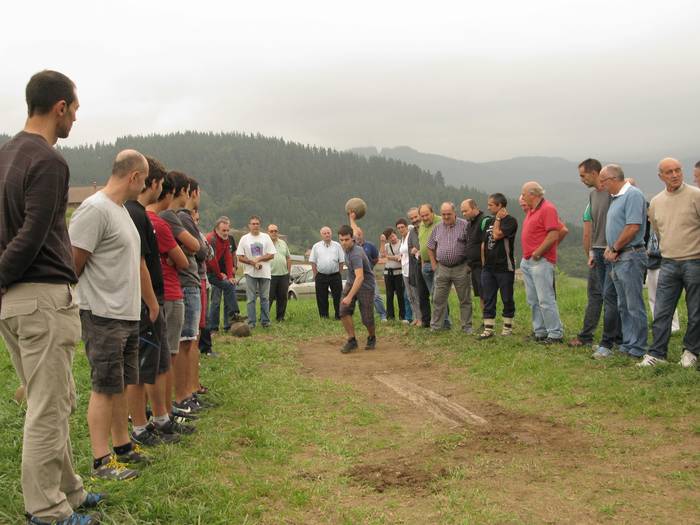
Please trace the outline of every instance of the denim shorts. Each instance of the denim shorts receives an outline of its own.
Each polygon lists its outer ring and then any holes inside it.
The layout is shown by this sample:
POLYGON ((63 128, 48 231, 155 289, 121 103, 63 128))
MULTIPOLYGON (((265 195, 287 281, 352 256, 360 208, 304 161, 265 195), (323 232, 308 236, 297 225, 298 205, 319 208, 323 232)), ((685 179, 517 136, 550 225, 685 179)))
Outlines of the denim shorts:
POLYGON ((199 333, 199 329, 201 310, 201 287, 183 287, 184 303, 184 320, 179 341, 193 341, 197 340, 199 333))

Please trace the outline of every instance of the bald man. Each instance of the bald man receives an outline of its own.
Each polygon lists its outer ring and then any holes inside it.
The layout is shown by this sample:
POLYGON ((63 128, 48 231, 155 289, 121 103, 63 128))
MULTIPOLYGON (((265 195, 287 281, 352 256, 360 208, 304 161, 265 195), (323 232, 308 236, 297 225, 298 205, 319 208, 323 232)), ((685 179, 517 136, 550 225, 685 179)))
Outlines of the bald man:
POLYGON ((91 368, 92 390, 89 402, 87 418, 93 455, 93 477, 110 480, 126 480, 138 476, 138 471, 127 468, 116 460, 126 463, 142 462, 145 458, 133 450, 128 428, 128 413, 125 392, 125 386, 139 384, 138 350, 141 290, 140 281, 140 240, 138 232, 124 204, 128 200, 137 199, 142 190, 148 173, 148 164, 144 156, 135 150, 124 150, 118 154, 114 162, 111 175, 105 187, 84 201, 72 216, 69 231, 76 273, 79 277, 76 293, 86 351, 91 368), (110 448, 110 434, 114 453, 110 448))
POLYGON ((700 189, 687 185, 684 180, 681 162, 672 158, 665 158, 659 163, 658 174, 666 188, 652 199, 649 208, 649 217, 653 230, 658 236, 662 259, 658 279, 652 329, 653 341, 640 366, 654 366, 667 360, 668 344, 672 328, 673 316, 681 294, 685 289, 688 314, 688 326, 683 341, 683 351, 680 361, 681 366, 688 368, 696 367, 700 350, 700 189))
POLYGON ((340 298, 342 290, 342 280, 341 273, 345 257, 343 250, 340 244, 332 239, 331 227, 325 226, 320 229, 321 240, 313 245, 309 258, 315 279, 315 287, 317 307, 321 318, 329 318, 329 305, 328 300, 329 288, 332 297, 336 321, 340 319, 340 298))
POLYGON ((554 274, 557 257, 557 247, 560 231, 560 221, 556 207, 544 197, 544 189, 537 181, 529 181, 522 186, 521 196, 529 211, 524 220, 521 238, 523 257, 520 264, 526 289, 527 300, 532 312, 532 323, 535 340, 543 344, 556 344, 563 342, 563 328, 560 317, 554 289, 554 274))

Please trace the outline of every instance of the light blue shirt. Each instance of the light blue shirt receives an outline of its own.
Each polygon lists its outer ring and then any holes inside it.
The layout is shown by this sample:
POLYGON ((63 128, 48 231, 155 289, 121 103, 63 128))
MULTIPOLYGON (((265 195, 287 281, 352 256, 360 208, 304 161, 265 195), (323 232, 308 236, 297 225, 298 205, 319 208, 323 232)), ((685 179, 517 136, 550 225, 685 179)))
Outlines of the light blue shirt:
MULTIPOLYGON (((639 189, 626 182, 618 194, 612 196, 612 200, 607 213, 606 226, 606 238, 609 246, 613 246, 626 225, 635 224, 640 225, 638 232, 632 240, 627 246, 643 246, 647 219, 647 212, 646 199, 639 189)), ((618 246, 618 250, 625 247, 618 246)))
POLYGON ((340 271, 340 263, 345 262, 345 254, 341 246, 338 242, 331 240, 329 245, 326 245, 324 241, 320 241, 313 245, 309 258, 309 261, 316 264, 317 272, 324 274, 332 274, 340 271))

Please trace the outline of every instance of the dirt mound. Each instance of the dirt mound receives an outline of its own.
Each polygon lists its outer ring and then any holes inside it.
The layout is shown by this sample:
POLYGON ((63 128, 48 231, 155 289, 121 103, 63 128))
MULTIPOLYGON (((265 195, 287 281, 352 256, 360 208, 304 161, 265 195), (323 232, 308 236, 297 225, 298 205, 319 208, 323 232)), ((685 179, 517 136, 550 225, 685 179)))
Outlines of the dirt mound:
POLYGON ((399 487, 414 489, 425 489, 432 483, 444 475, 446 471, 442 470, 438 473, 431 473, 414 465, 406 463, 393 463, 395 464, 375 465, 368 464, 355 466, 347 472, 348 476, 360 484, 372 487, 375 491, 380 493, 392 488, 399 487))

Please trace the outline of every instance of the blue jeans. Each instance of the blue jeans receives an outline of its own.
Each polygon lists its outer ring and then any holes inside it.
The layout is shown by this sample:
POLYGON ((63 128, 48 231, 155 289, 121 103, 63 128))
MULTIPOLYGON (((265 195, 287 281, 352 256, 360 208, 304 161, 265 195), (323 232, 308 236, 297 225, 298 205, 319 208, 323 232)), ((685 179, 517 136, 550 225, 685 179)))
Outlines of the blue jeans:
MULTIPOLYGON (((404 294, 405 314, 405 320, 412 322, 413 320, 413 311, 410 302, 408 292, 408 287, 405 283, 403 296, 404 294)), ((403 280, 406 281, 406 279, 403 280)))
POLYGON ((384 303, 381 296, 379 292, 378 284, 375 279, 375 286, 374 305, 376 310, 379 315, 381 320, 387 320, 387 314, 384 303))
POLYGON ((700 353, 700 260, 687 260, 681 261, 663 258, 661 264, 656 293, 656 301, 654 311, 654 318, 652 326, 653 340, 648 353, 657 358, 666 359, 674 312, 683 289, 686 291, 686 301, 688 312, 688 326, 683 342, 683 347, 697 357, 700 353))
POLYGON ((218 330, 220 321, 220 308, 222 293, 224 298, 224 330, 229 331, 232 316, 239 313, 239 309, 236 297, 236 286, 227 280, 222 280, 219 276, 208 272, 207 277, 212 287, 207 319, 207 330, 218 330))
POLYGON ((270 324, 269 311, 269 302, 270 278, 256 278, 246 275, 247 320, 248 324, 253 328, 256 324, 256 296, 260 296, 260 309, 261 313, 260 318, 262 325, 265 326, 270 324))
POLYGON ((532 325, 535 336, 559 339, 563 338, 563 329, 559 313, 554 290, 554 264, 543 258, 537 261, 531 259, 527 260, 523 258, 520 265, 525 285, 527 301, 532 310, 532 325))
POLYGON ((618 309, 621 321, 622 343, 619 349, 623 352, 635 357, 642 357, 647 351, 647 342, 648 322, 646 308, 643 295, 643 286, 644 276, 647 264, 647 256, 644 248, 639 248, 626 251, 620 254, 618 260, 612 264, 611 277, 618 296, 618 309))
POLYGON ((612 349, 615 344, 622 345, 621 323, 618 308, 618 299, 616 289, 611 277, 612 264, 604 259, 604 248, 593 248, 594 258, 594 268, 598 273, 598 282, 603 295, 603 328, 600 345, 608 349, 612 349))
MULTIPOLYGON (((421 272, 429 293, 431 302, 432 302, 433 298, 434 282, 434 271, 430 262, 424 262, 422 265, 421 272)), ((449 317, 449 304, 446 310, 445 318, 443 324, 443 328, 451 328, 451 323, 449 317)))

